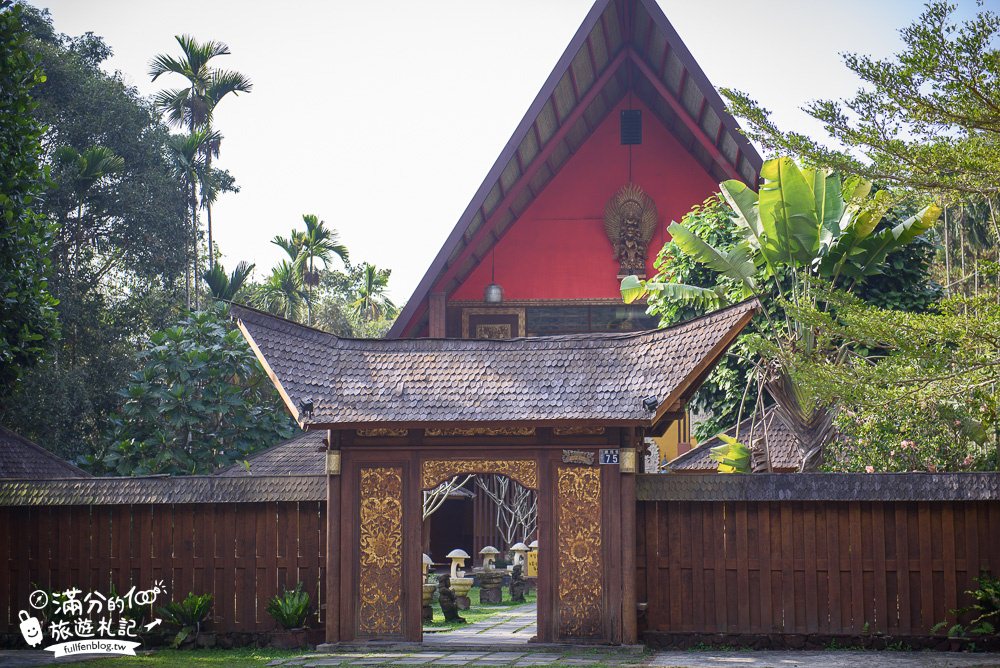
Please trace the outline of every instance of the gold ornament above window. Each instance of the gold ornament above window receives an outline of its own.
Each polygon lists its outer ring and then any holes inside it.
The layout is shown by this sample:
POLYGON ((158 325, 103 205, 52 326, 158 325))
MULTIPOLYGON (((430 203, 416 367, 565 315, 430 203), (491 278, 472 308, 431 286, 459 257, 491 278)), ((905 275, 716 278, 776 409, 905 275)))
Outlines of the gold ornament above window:
POLYGON ((645 272, 647 248, 656 228, 658 218, 655 203, 638 185, 630 183, 621 188, 609 201, 606 207, 604 218, 605 229, 614 250, 616 258, 620 265, 618 275, 619 279, 632 274, 645 278, 645 272))

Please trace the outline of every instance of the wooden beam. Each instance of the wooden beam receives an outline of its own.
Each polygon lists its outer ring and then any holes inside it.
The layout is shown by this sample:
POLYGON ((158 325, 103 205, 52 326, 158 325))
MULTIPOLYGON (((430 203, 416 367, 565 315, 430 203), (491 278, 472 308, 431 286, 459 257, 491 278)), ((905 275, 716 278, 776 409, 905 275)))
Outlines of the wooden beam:
POLYGON ((429 331, 428 333, 431 338, 446 338, 446 294, 443 292, 435 292, 430 295, 429 314, 429 331))
MULTIPOLYGON (((659 94, 664 98, 685 125, 711 156, 722 168, 727 175, 736 180, 743 180, 735 166, 730 163, 683 106, 678 97, 674 96, 648 65, 638 56, 633 57, 630 52, 631 60, 659 94)), ((683 79, 677 95, 682 95, 683 89, 683 79)), ((752 186, 756 184, 747 184, 752 186)))
POLYGON ((438 290, 456 275, 473 248, 477 247, 484 236, 495 227, 496 220, 507 211, 523 190, 530 183, 534 176, 568 134, 571 129, 597 96, 614 76, 622 65, 628 58, 628 48, 623 48, 574 108, 545 145, 534 158, 524 173, 507 194, 480 228, 466 244, 462 251, 438 278, 433 285, 438 290))

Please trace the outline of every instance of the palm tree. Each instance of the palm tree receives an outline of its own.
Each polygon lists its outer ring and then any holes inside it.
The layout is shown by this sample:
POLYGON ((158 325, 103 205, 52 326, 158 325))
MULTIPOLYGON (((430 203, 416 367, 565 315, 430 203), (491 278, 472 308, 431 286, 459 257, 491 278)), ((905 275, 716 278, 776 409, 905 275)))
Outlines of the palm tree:
POLYGON ((252 298, 253 304, 269 312, 294 321, 300 313, 302 304, 308 300, 308 294, 303 290, 301 274, 298 268, 291 262, 284 260, 273 268, 271 276, 256 289, 252 298))
POLYGON ((350 304, 357 318, 371 321, 384 317, 389 318, 396 316, 397 308, 386 294, 389 277, 391 273, 390 269, 379 270, 374 265, 364 262, 361 268, 361 282, 357 290, 357 298, 350 304))
MULTIPOLYGON (((228 94, 250 93, 252 89, 252 83, 246 76, 238 72, 217 69, 210 66, 210 62, 214 57, 231 54, 228 45, 217 41, 199 43, 190 35, 175 36, 183 54, 180 59, 164 54, 157 55, 150 64, 150 73, 153 81, 163 74, 176 73, 187 79, 189 85, 185 88, 161 90, 154 98, 157 108, 167 115, 168 121, 177 126, 186 127, 192 134, 197 128, 211 130, 213 112, 220 101, 228 94)), ((218 135, 203 146, 205 165, 204 176, 210 180, 212 157, 218 157, 222 136, 218 135)), ((208 246, 210 267, 214 266, 214 256, 211 207, 214 200, 214 196, 205 199, 208 233, 208 246)))
POLYGON ((306 287, 307 324, 311 324, 311 313, 312 291, 319 283, 319 274, 315 265, 317 260, 322 262, 324 267, 328 266, 334 255, 338 256, 346 265, 349 259, 348 249, 340 241, 336 231, 326 227, 324 222, 319 220, 317 216, 310 214, 302 214, 306 227, 305 232, 293 229, 288 237, 275 236, 272 243, 282 248, 300 274, 302 282, 306 287))
POLYGON ((227 276, 224 269, 221 265, 216 265, 205 272, 203 276, 214 298, 220 300, 233 301, 242 288, 256 265, 241 261, 233 272, 227 276))
MULTIPOLYGON (((172 135, 167 142, 167 147, 174 166, 174 171, 184 183, 189 209, 187 214, 191 232, 190 240, 188 246, 189 268, 193 265, 194 275, 198 276, 198 263, 197 240, 199 228, 197 212, 198 208, 197 185, 204 170, 204 161, 202 155, 202 148, 210 139, 213 133, 202 130, 196 130, 187 135, 172 135)), ((191 274, 186 272, 186 283, 187 305, 190 310, 192 303, 191 274)), ((199 306, 197 291, 195 289, 195 309, 199 306)))

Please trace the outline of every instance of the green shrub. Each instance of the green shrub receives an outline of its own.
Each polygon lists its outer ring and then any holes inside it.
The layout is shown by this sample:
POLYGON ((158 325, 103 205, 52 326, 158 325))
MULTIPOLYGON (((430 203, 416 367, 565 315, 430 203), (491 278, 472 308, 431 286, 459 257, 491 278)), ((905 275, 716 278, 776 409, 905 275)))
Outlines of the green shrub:
POLYGON ((192 640, 196 639, 201 629, 201 625, 208 617, 214 597, 210 594, 197 595, 190 593, 182 602, 171 602, 160 608, 160 613, 166 623, 177 628, 178 632, 173 642, 173 647, 179 647, 189 636, 192 640))
POLYGON ((288 629, 304 628, 310 611, 310 596, 302 589, 303 585, 300 581, 293 590, 283 589, 282 593, 273 597, 267 607, 267 611, 283 629, 288 629))

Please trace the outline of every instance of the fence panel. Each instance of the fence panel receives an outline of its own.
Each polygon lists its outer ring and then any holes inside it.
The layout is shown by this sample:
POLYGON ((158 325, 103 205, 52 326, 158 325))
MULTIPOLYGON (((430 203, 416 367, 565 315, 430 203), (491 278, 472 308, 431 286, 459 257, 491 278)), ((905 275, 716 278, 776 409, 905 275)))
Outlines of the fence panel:
POLYGON ((948 611, 969 603, 966 593, 982 570, 1000 575, 1000 505, 997 501, 869 502, 847 501, 640 501, 638 542, 640 599, 648 602, 646 629, 666 633, 859 635, 878 632, 896 635, 928 635, 932 626, 946 618, 948 611))
POLYGON ((270 631, 276 626, 265 610, 268 602, 282 586, 294 587, 300 580, 313 601, 312 626, 322 628, 321 609, 325 559, 325 503, 318 501, 274 501, 257 503, 159 503, 102 505, 0 506, 0 633, 17 632, 17 612, 27 606, 28 593, 38 585, 52 591, 75 587, 84 591, 97 590, 107 594, 112 583, 119 593, 134 585, 141 590, 163 579, 173 600, 180 600, 190 592, 214 594, 211 630, 218 632, 270 631))

